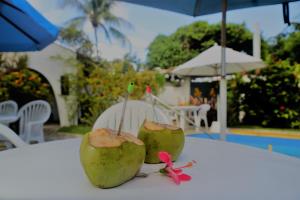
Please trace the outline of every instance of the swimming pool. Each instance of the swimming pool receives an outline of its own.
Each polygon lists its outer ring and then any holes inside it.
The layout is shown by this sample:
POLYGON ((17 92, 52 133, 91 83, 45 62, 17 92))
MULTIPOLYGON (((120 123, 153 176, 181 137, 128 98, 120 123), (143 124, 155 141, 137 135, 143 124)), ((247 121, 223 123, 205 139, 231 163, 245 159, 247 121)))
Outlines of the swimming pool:
MULTIPOLYGON (((300 158, 300 140, 298 139, 287 139, 270 137, 250 136, 243 135, 227 134, 227 136, 226 141, 241 144, 247 145, 264 149, 268 149, 268 145, 272 144, 272 150, 275 152, 281 153, 300 158)), ((192 134, 187 136, 189 137, 204 138, 209 139, 208 135, 202 134, 192 134)), ((219 134, 209 134, 215 139, 219 139, 219 134)))

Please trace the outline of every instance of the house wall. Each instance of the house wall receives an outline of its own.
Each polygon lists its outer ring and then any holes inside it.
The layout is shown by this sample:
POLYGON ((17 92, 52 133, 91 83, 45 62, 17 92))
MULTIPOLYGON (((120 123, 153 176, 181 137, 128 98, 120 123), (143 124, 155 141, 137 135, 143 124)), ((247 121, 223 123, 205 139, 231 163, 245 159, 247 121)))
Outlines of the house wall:
POLYGON ((70 73, 75 73, 77 68, 68 64, 62 60, 53 57, 60 56, 64 58, 74 57, 75 56, 74 52, 59 45, 55 43, 53 43, 43 50, 41 51, 27 53, 28 57, 28 64, 30 68, 42 74, 49 82, 53 90, 58 110, 60 125, 63 126, 68 126, 73 124, 78 120, 74 120, 69 119, 69 115, 68 106, 65 98, 71 98, 61 95, 61 86, 60 79, 62 75, 70 73))
POLYGON ((167 103, 171 105, 178 105, 179 101, 182 101, 189 102, 190 94, 190 78, 188 77, 186 77, 180 87, 176 87, 172 85, 173 84, 167 82, 163 90, 158 96, 160 99, 167 103))

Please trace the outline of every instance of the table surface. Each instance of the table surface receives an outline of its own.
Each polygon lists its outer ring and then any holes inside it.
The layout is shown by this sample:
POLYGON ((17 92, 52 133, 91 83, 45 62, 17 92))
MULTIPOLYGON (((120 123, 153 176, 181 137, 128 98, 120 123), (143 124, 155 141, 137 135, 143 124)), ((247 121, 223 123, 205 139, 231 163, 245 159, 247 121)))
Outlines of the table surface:
MULTIPOLYGON (((197 165, 190 169, 184 170, 194 178, 189 182, 184 183, 179 186, 175 185, 169 178, 156 173, 151 174, 146 178, 136 178, 116 188, 110 189, 101 189, 93 187, 85 176, 79 160, 79 151, 80 139, 74 139, 64 140, 28 146, 21 148, 4 151, 0 153, 0 199, 22 199, 39 200, 48 199, 71 200, 82 199, 86 200, 93 199, 97 200, 102 199, 106 200, 115 199, 141 199, 145 200, 164 199, 200 199, 211 200, 215 199, 246 200, 257 200, 264 199, 281 200, 285 199, 292 200, 300 200, 300 159, 295 158, 250 147, 225 142, 194 138, 186 138, 185 148, 175 166, 179 166, 190 160, 197 160, 197 165)), ((157 165, 143 165, 142 172, 155 172, 164 165, 157 165)))

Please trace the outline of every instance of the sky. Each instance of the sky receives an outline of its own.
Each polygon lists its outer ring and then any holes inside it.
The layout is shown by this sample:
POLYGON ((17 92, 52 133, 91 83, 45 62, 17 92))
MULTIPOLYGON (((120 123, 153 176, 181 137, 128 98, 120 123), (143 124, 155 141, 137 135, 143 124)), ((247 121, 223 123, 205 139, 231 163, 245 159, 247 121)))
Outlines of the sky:
MULTIPOLYGON (((131 44, 131 48, 124 46, 115 42, 110 43, 105 39, 104 35, 101 34, 99 42, 101 57, 110 60, 123 57, 127 52, 137 56, 141 61, 145 61, 147 52, 147 48, 154 38, 159 34, 169 35, 176 31, 180 26, 191 24, 193 22, 202 20, 211 23, 218 23, 221 19, 221 14, 215 14, 198 17, 195 18, 181 14, 125 3, 121 2, 117 2, 113 8, 112 12, 116 15, 125 19, 131 23, 133 27, 132 29, 126 28, 122 30, 130 40, 131 44)), ((287 25, 283 23, 282 5, 276 5, 274 6, 267 6, 236 10, 232 11, 228 11, 227 20, 230 23, 245 23, 250 30, 253 30, 256 23, 258 24, 265 39, 268 39, 278 34, 287 29, 287 25)), ((70 8, 61 8, 59 4, 59 0, 28 0, 32 5, 54 24, 60 27, 64 25, 69 20, 77 15, 76 9, 70 8)), ((290 20, 293 22, 300 22, 300 2, 290 3, 290 20)), ((90 36, 93 41, 93 31, 91 26, 87 23, 84 27, 84 29, 90 36)))

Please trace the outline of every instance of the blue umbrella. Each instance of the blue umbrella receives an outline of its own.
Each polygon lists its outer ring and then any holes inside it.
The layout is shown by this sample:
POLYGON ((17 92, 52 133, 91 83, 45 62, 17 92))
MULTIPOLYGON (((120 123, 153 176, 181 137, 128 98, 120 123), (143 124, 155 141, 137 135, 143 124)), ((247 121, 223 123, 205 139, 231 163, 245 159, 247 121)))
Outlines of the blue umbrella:
MULTIPOLYGON (((192 16, 197 16, 210 14, 222 11, 222 0, 118 0, 121 1, 137 4, 170 11, 184 14, 192 16)), ((298 1, 296 0, 227 0, 227 10, 232 10, 251 7, 259 6, 272 5, 277 4, 284 3, 284 9, 288 9, 286 6, 288 2, 298 1)))
POLYGON ((289 24, 289 11, 288 2, 300 1, 298 0, 117 0, 136 4, 180 13, 192 16, 197 16, 215 13, 218 12, 222 12, 221 43, 222 48, 221 53, 221 64, 220 97, 220 117, 221 139, 226 140, 227 119, 227 89, 225 75, 226 77, 226 62, 225 58, 226 36, 226 14, 227 10, 231 10, 259 6, 279 4, 282 3, 283 7, 283 11, 284 21, 289 24))
POLYGON ((51 43, 56 40, 59 30, 39 13, 28 3, 24 0, 1 0, 0 3, 0 52, 14 52, 31 51, 40 50, 44 48, 51 43))

